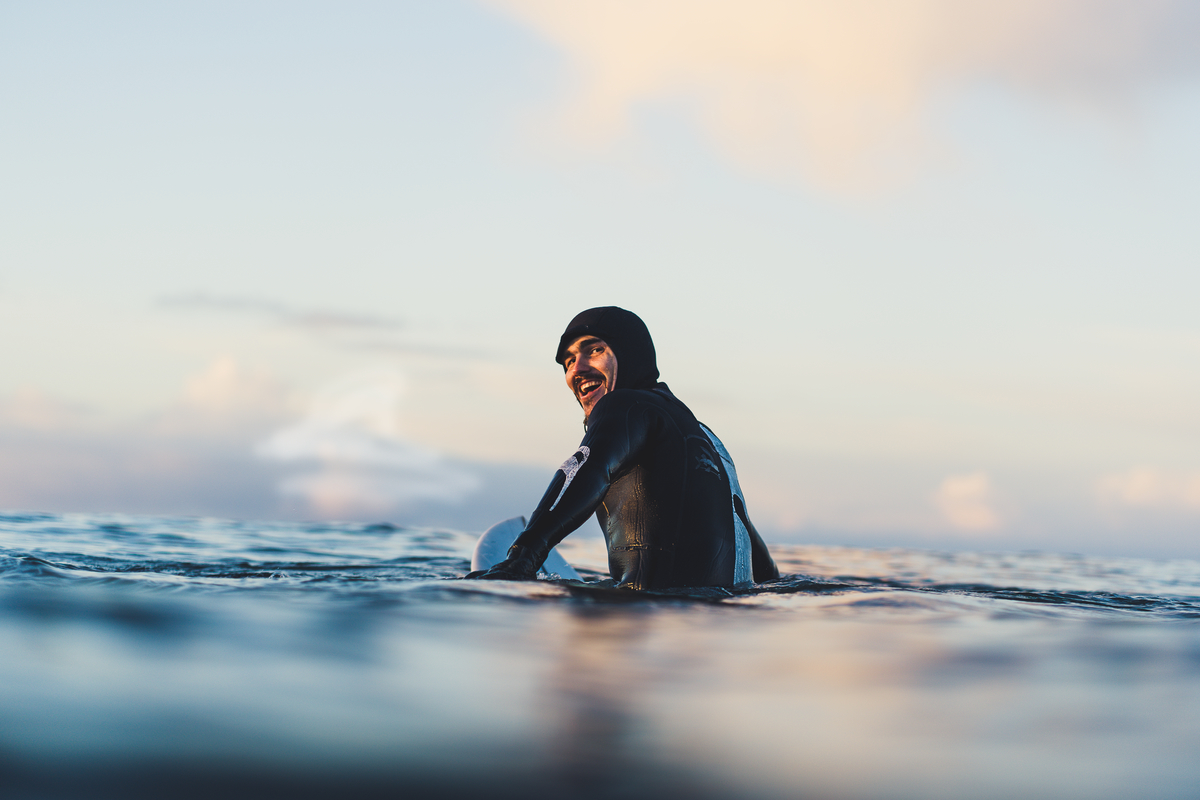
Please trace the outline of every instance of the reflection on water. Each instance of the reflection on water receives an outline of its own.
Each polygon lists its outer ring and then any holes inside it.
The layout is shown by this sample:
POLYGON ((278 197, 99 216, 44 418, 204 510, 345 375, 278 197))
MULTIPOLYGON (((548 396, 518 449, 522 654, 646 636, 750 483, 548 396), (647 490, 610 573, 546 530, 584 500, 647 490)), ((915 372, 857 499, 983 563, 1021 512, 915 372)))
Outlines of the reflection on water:
MULTIPOLYGON (((315 526, 153 518, 9 514, 0 520, 0 788, 11 797, 212 795, 578 797, 1052 798, 1193 797, 1200 778, 1193 754, 1200 732, 1200 564, 1026 554, 979 555, 802 547, 777 549, 784 580, 744 593, 715 592, 652 596, 546 582, 526 584, 462 582, 473 538, 462 534, 356 525, 315 526)), ((598 580, 604 554, 580 545, 566 554, 598 580)))

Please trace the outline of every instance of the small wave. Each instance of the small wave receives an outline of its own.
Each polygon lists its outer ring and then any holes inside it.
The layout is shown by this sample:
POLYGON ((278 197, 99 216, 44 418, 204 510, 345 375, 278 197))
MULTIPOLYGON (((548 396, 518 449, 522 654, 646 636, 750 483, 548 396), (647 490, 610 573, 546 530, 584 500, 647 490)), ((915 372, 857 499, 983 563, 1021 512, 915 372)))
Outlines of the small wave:
POLYGON ((1106 591, 1039 590, 1013 586, 996 586, 978 583, 956 583, 934 584, 883 579, 879 578, 846 576, 840 579, 818 578, 805 575, 785 575, 776 581, 756 586, 744 593, 751 596, 767 594, 805 594, 839 592, 889 591, 914 592, 937 596, 965 596, 1074 609, 1130 612, 1182 618, 1200 617, 1200 599, 1195 597, 1130 595, 1106 591))

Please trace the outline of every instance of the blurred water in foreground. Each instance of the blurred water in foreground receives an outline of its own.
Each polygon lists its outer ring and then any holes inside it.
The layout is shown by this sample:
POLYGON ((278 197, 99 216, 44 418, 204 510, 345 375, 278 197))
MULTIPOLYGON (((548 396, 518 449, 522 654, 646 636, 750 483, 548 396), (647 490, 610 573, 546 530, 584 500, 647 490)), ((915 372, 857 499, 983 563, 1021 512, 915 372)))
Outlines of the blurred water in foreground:
MULTIPOLYGON (((205 796, 508 797, 1086 798, 1195 798, 1200 770, 1200 563, 1022 554, 958 554, 795 546, 773 548, 785 578, 746 593, 648 596, 597 587, 456 581, 466 570, 474 535, 356 524, 307 525, 145 517, 8 513, 0 518, 0 790, 8 798, 205 796)), ((562 551, 591 581, 604 577, 602 548, 566 543, 562 551)))

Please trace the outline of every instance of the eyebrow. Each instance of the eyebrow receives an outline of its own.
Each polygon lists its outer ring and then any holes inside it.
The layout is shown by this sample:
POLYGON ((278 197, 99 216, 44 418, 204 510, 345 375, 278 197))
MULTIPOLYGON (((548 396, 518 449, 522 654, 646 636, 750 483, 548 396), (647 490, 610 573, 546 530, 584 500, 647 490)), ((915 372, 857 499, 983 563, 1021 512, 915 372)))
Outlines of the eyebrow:
POLYGON ((606 342, 598 337, 586 337, 571 345, 567 350, 568 356, 572 354, 572 350, 578 351, 598 343, 603 344, 606 342))

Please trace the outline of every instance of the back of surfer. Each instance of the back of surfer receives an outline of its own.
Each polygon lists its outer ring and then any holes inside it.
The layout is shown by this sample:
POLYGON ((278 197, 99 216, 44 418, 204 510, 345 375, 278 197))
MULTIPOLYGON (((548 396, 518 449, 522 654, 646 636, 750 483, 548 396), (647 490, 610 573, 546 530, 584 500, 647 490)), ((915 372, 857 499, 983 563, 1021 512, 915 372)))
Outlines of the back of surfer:
POLYGON ((585 413, 586 434, 574 454, 563 464, 504 560, 467 578, 532 580, 552 548, 596 513, 607 543, 610 573, 619 588, 642 589, 743 585, 779 577, 767 548, 750 521, 731 458, 720 441, 659 379, 653 342, 643 321, 633 313, 614 306, 584 310, 573 319, 561 337, 555 360, 564 367, 566 383, 585 413))

